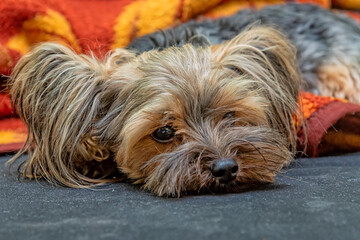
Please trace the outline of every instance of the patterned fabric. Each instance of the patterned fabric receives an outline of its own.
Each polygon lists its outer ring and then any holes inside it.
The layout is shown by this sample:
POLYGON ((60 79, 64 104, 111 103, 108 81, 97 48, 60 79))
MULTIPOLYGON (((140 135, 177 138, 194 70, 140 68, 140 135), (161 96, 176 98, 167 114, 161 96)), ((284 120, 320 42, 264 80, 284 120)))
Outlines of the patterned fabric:
POLYGON ((345 100, 319 96, 310 93, 302 92, 300 100, 301 106, 304 117, 307 130, 302 129, 298 129, 299 144, 297 149, 300 151, 304 151, 305 155, 311 157, 322 155, 334 154, 342 152, 351 152, 360 151, 360 105, 353 104, 349 103, 345 100), (359 131, 354 130, 359 129, 359 131))
POLYGON ((19 150, 23 145, 26 139, 27 135, 27 130, 26 126, 20 119, 16 118, 7 118, 5 119, 1 119, 0 122, 0 153, 15 151, 19 150))
MULTIPOLYGON (((68 0, 1 0, 0 5, 0 73, 9 74, 12 67, 21 56, 27 53, 34 44, 45 41, 56 41, 69 46, 79 53, 87 53, 90 49, 96 55, 101 57, 110 49, 126 46, 132 39, 157 30, 170 27, 193 18, 204 16, 213 18, 230 15, 243 8, 250 7, 258 9, 268 4, 280 4, 288 2, 294 2, 294 0, 175 0, 171 1, 165 0, 121 0, 117 1, 87 0, 78 1, 68 0)), ((319 151, 323 137, 329 128, 349 113, 360 112, 360 106, 344 102, 346 101, 325 97, 321 97, 307 93, 302 93, 301 100, 305 117, 310 128, 306 145, 303 129, 299 130, 300 143, 301 149, 307 149, 308 156, 315 156, 325 151, 319 151), (312 131, 314 127, 319 131, 312 131), (341 107, 341 111, 336 110, 341 107), (333 117, 323 117, 329 115, 333 117)), ((27 136, 27 128, 19 119, 15 118, 10 103, 9 96, 5 94, 0 94, 0 152, 16 151, 21 147, 27 136)), ((319 4, 324 7, 330 7, 330 0, 296 0, 296 2, 310 2, 319 4)), ((360 145, 356 137, 352 144, 356 146, 360 145)), ((329 146, 332 138, 325 138, 329 146)), ((352 123, 358 123, 352 119, 352 123)))
POLYGON ((342 99, 338 99, 331 97, 325 97, 306 92, 302 92, 301 95, 302 99, 301 97, 302 112, 304 116, 305 119, 307 119, 315 112, 320 108, 332 102, 341 102, 346 103, 347 101, 342 99))

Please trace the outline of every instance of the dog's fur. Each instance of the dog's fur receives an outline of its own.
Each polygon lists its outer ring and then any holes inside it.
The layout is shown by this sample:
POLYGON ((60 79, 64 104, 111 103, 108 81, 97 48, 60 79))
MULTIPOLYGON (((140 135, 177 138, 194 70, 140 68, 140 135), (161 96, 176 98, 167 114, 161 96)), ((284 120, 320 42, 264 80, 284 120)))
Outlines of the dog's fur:
MULTIPOLYGON (((46 43, 37 47, 19 61, 12 73, 10 84, 13 103, 20 116, 27 123, 29 131, 27 145, 9 162, 13 164, 23 152, 29 151, 29 158, 20 167, 24 176, 32 178, 43 178, 55 184, 73 187, 88 187, 122 179, 113 175, 119 172, 124 173, 127 178, 160 196, 180 196, 189 192, 219 192, 234 191, 258 183, 273 182, 276 174, 293 159, 296 147, 294 115, 300 115, 297 102, 300 88, 300 72, 297 64, 295 48, 285 35, 271 27, 254 26, 245 29, 241 28, 241 33, 230 40, 211 46, 197 46, 193 43, 162 49, 155 49, 138 54, 130 50, 118 49, 101 61, 89 56, 78 55, 67 48, 53 43, 46 43), (234 180, 223 182, 214 172, 214 164, 230 160, 236 164, 234 180)), ((145 37, 135 42, 131 47, 151 41, 151 37, 145 37)))

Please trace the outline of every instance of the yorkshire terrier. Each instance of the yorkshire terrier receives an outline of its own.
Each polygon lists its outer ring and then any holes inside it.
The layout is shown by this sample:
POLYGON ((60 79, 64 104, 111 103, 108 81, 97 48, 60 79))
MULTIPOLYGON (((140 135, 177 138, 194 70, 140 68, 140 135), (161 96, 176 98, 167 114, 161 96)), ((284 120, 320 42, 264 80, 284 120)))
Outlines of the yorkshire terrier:
MULTIPOLYGON (((294 158, 296 147, 296 127, 294 115, 301 119, 298 107, 298 98, 302 76, 299 70, 296 54, 296 49, 284 34, 274 28, 257 24, 240 30, 238 35, 228 34, 231 38, 213 45, 189 43, 163 47, 159 44, 153 50, 136 52, 128 49, 116 49, 101 61, 90 56, 78 55, 66 47, 52 43, 45 43, 35 48, 20 60, 14 69, 10 80, 12 101, 19 115, 29 127, 27 145, 9 162, 13 164, 23 152, 28 151, 30 157, 19 167, 25 177, 45 179, 57 185, 81 188, 93 186, 126 178, 159 196, 181 196, 188 193, 237 191, 259 183, 273 182, 277 173, 294 158)), ((162 33, 165 37, 171 31, 182 32, 177 38, 188 30, 187 26, 194 26, 192 34, 197 35, 202 26, 219 26, 230 18, 201 23, 190 23, 162 33)), ((307 53, 307 49, 298 48, 303 63, 318 53, 307 53)), ((161 33, 156 33, 133 42, 129 48, 133 48, 141 42, 146 43, 161 33)), ((330 50, 328 58, 322 61, 331 63, 334 54, 330 50)), ((212 35, 204 35, 212 42, 212 35)), ((194 36, 180 36, 190 40, 194 36)), ((297 15, 301 20, 305 15, 297 15)), ((240 11, 234 18, 242 15, 240 11)))

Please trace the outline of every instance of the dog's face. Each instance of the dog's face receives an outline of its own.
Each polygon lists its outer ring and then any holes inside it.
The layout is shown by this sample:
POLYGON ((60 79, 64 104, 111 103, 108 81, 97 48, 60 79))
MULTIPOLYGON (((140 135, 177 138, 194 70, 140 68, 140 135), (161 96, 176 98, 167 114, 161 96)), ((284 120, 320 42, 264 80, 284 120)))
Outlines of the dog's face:
POLYGON ((292 51, 283 39, 275 44, 258 36, 259 32, 250 32, 246 35, 241 36, 226 44, 214 47, 198 48, 188 45, 181 48, 172 48, 162 51, 150 51, 120 66, 114 66, 113 79, 127 79, 128 83, 124 88, 120 101, 114 104, 124 106, 117 116, 111 120, 107 132, 116 129, 118 146, 116 153, 116 160, 120 169, 136 182, 159 195, 179 196, 185 192, 206 190, 213 191, 231 191, 253 183, 272 182, 276 173, 293 158, 290 149, 292 142, 291 116, 296 110, 296 102, 298 82, 296 67, 287 61, 293 59, 292 51))
MULTIPOLYGON (((199 48, 189 45, 179 48, 170 48, 163 51, 154 50, 137 56, 121 49, 100 66, 105 69, 97 85, 99 89, 87 99, 83 97, 78 100, 84 106, 91 105, 88 110, 81 110, 91 116, 91 123, 74 117, 73 121, 69 121, 80 133, 75 136, 68 133, 68 139, 77 139, 78 142, 69 144, 73 152, 51 161, 59 161, 65 157, 72 157, 74 162, 92 157, 98 162, 113 157, 119 169, 136 182, 160 196, 180 196, 187 192, 211 191, 212 192, 237 190, 254 183, 271 182, 280 169, 292 159, 295 145, 295 137, 292 116, 297 113, 297 97, 299 89, 299 75, 293 49, 283 35, 270 28, 253 28, 224 44, 210 47, 199 48), (96 149, 106 149, 107 155, 96 149), (95 149, 90 155, 90 149, 95 149)), ((75 163, 76 171, 86 173, 86 166, 82 167, 75 163)), ((77 99, 73 99, 69 105, 73 106, 77 99)), ((34 156, 32 163, 37 162, 34 156)))

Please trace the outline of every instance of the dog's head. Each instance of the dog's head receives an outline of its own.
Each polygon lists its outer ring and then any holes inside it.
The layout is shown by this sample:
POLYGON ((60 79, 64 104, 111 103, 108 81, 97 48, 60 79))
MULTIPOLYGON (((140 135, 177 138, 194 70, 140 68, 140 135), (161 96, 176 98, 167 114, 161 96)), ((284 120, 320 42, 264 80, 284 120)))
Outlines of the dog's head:
POLYGON ((291 161, 296 140, 292 115, 297 114, 297 99, 300 80, 294 49, 282 34, 272 28, 256 27, 244 32, 232 40, 217 46, 199 48, 189 45, 178 48, 174 47, 161 51, 153 50, 137 56, 125 50, 117 50, 105 61, 100 63, 86 57, 80 57, 58 45, 40 46, 20 62, 13 74, 12 91, 14 102, 21 116, 29 126, 30 144, 34 146, 29 161, 24 167, 34 175, 41 175, 50 180, 71 186, 80 186, 96 180, 89 178, 87 162, 95 162, 96 177, 104 177, 102 163, 114 159, 117 167, 131 179, 158 195, 179 196, 187 192, 212 191, 231 191, 253 183, 271 182, 282 167, 291 161))

